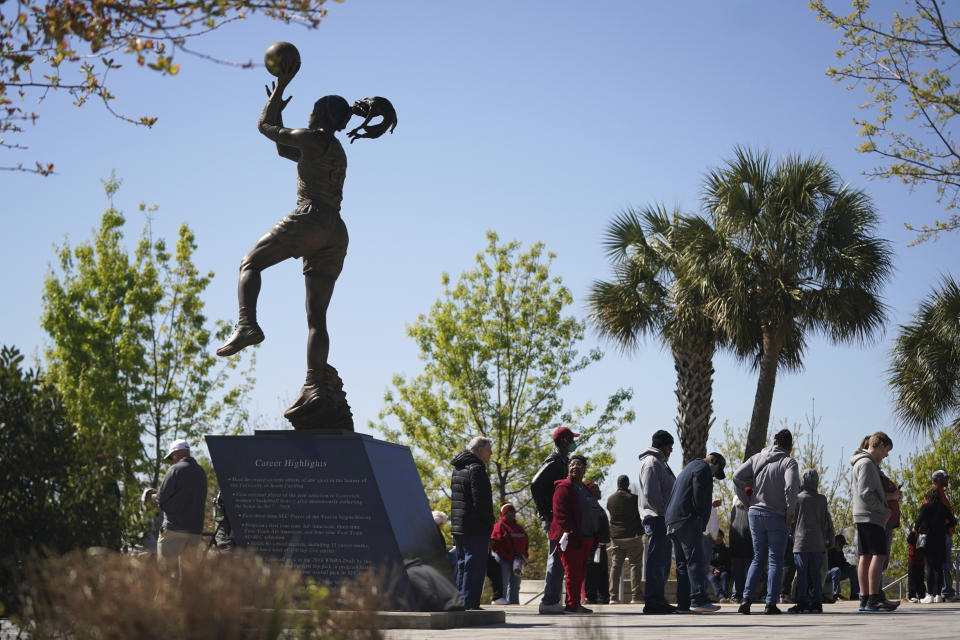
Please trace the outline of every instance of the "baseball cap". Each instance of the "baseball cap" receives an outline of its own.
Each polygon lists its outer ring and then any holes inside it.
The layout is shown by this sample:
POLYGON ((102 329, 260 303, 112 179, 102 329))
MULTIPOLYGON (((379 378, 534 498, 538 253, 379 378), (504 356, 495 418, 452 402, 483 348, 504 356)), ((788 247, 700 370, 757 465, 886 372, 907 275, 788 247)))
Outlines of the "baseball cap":
POLYGON ((945 470, 939 469, 941 470, 937 470, 932 474, 931 478, 935 480, 936 479, 940 477, 944 478, 949 479, 949 474, 947 474, 945 470))
POLYGON ((170 460, 173 453, 177 451, 184 450, 189 453, 190 451, 190 447, 188 441, 184 439, 177 439, 170 444, 168 452, 164 459, 165 460, 170 460))
POLYGON ((579 437, 580 434, 572 432, 567 426, 557 427, 552 436, 554 441, 557 441, 561 437, 565 437, 574 438, 579 437))

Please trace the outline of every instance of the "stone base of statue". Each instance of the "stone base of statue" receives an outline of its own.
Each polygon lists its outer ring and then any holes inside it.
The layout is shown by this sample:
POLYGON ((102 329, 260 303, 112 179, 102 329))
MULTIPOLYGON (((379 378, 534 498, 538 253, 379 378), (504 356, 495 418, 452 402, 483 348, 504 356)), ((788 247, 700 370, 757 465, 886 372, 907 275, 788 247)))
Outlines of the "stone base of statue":
POLYGON ((354 433, 350 430, 284 431, 261 431, 252 436, 206 436, 206 441, 220 487, 226 513, 237 545, 254 549, 260 555, 286 563, 305 575, 335 587, 343 581, 369 575, 381 584, 378 590, 382 610, 441 611, 462 609, 442 536, 436 526, 409 448, 354 433))

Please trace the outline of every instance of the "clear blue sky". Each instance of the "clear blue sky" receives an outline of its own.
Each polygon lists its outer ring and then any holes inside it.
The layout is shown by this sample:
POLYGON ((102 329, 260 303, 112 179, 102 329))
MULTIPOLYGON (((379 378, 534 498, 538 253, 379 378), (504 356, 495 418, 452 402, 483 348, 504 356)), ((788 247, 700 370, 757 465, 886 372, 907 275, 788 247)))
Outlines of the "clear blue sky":
MULTIPOLYGON (((873 345, 836 347, 818 338, 810 342, 804 373, 780 375, 773 402, 773 420, 803 421, 814 399, 830 461, 878 427, 892 432, 897 456, 917 446, 895 424, 885 376, 891 339, 941 274, 951 271, 960 236, 910 249, 903 222, 923 223, 944 215, 931 190, 868 180, 862 175, 877 159, 854 152, 859 141, 851 121, 864 98, 825 77, 839 38, 800 2, 729 1, 723 2, 454 2, 350 0, 329 5, 329 15, 316 31, 257 19, 229 26, 193 46, 213 55, 259 62, 269 43, 289 39, 300 49, 304 64, 288 91, 287 124, 304 126, 314 99, 331 92, 348 98, 387 95, 397 107, 399 122, 395 134, 346 146, 349 166, 342 211, 352 241, 330 310, 331 362, 341 371, 360 432, 378 412, 392 373, 419 373, 416 348, 403 330, 439 296, 441 272, 456 274, 471 266, 489 228, 526 244, 541 240, 557 255, 554 268, 576 297, 571 312, 582 317, 589 284, 609 273, 600 240, 608 222, 620 209, 656 201, 697 209, 702 176, 740 144, 782 153, 822 154, 850 183, 871 193, 884 220, 881 231, 896 250, 896 272, 885 294, 892 316, 884 336, 873 345)), ((57 243, 87 241, 106 204, 100 181, 114 169, 124 182, 116 202, 128 215, 128 237, 132 245, 144 222, 135 205, 142 201, 159 204, 154 229, 170 239, 183 220, 198 234, 197 266, 217 272, 205 298, 210 318, 235 318, 236 267, 252 243, 295 205, 295 170, 256 129, 269 77, 263 68, 240 70, 180 56, 181 73, 165 79, 130 62, 112 78, 117 110, 160 117, 152 131, 117 122, 95 103, 77 110, 66 95, 52 94, 38 108, 43 118, 18 141, 32 147, 18 159, 54 161, 58 175, 48 178, 0 172, 3 212, 1 341, 40 354, 45 337, 39 327, 42 282, 57 243)), ((589 400, 600 404, 619 386, 633 387, 638 421, 619 433, 614 472, 635 475, 636 456, 657 428, 674 428, 673 361, 651 340, 630 358, 605 345, 606 359, 583 372, 564 396, 568 407, 589 400)), ((290 260, 264 273, 260 318, 268 339, 260 350, 253 410, 273 425, 302 384, 306 332, 300 264, 290 260)), ((755 375, 726 355, 717 356, 714 394, 717 422, 748 423, 755 390, 755 375)), ((582 348, 598 343, 592 334, 582 348)))

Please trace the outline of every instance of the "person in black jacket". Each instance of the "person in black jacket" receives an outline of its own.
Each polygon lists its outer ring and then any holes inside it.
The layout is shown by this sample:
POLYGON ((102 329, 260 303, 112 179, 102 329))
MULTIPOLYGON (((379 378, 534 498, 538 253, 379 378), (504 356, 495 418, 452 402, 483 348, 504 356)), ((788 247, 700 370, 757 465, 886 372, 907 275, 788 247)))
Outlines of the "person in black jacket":
POLYGON ((925 500, 918 513, 916 523, 916 528, 920 534, 927 534, 924 547, 927 581, 927 594, 920 602, 926 604, 943 602, 943 598, 939 591, 944 583, 944 574, 943 567, 945 560, 946 537, 948 530, 956 526, 957 521, 948 508, 941 503, 939 490, 935 487, 931 487, 924 496, 925 500))
MULTIPOLYGON (((535 475, 531 484, 531 488, 537 511, 545 532, 549 533, 553 514, 553 496, 555 488, 555 482, 566 478, 569 464, 569 456, 576 448, 575 438, 579 436, 567 427, 558 427, 553 434, 554 448, 535 475)), ((560 556, 560 549, 554 541, 550 539, 542 601, 539 606, 539 614, 563 614, 565 605, 560 601, 564 580, 564 571, 560 556)))
POLYGON ((486 468, 492 454, 492 440, 478 436, 471 440, 467 450, 462 451, 451 461, 454 468, 451 481, 451 530, 457 555, 457 585, 466 609, 479 609, 480 600, 486 568, 490 536, 494 523, 494 516, 491 485, 486 468))
POLYGON ((610 602, 615 603, 619 602, 620 586, 622 570, 625 560, 629 560, 631 587, 631 593, 624 593, 623 602, 640 602, 643 598, 642 572, 644 549, 642 534, 643 527, 638 508, 638 496, 629 491, 629 476, 622 475, 617 478, 617 491, 609 496, 607 503, 607 509, 609 513, 611 542, 608 551, 610 567, 609 580, 610 602))

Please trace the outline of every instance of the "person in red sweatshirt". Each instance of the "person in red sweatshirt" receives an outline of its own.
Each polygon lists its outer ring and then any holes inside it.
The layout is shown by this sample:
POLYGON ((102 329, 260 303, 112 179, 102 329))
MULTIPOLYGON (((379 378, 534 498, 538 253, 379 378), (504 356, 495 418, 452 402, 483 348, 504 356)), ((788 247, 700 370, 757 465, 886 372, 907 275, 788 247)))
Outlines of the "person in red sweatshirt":
POLYGON ((549 532, 549 539, 555 542, 561 551, 561 559, 565 572, 566 599, 564 613, 590 614, 594 612, 581 604, 583 597, 583 587, 587 563, 593 549, 594 537, 596 533, 593 519, 590 514, 592 496, 583 483, 587 461, 582 455, 575 455, 570 458, 567 478, 555 482, 555 491, 553 497, 553 509, 554 513, 549 532))
POLYGON ((494 526, 491 536, 491 549, 500 566, 504 588, 504 595, 502 599, 493 602, 493 604, 519 604, 519 590, 523 568, 528 558, 528 537, 524 529, 516 519, 516 511, 512 504, 506 503, 501 506, 501 518, 494 526))

